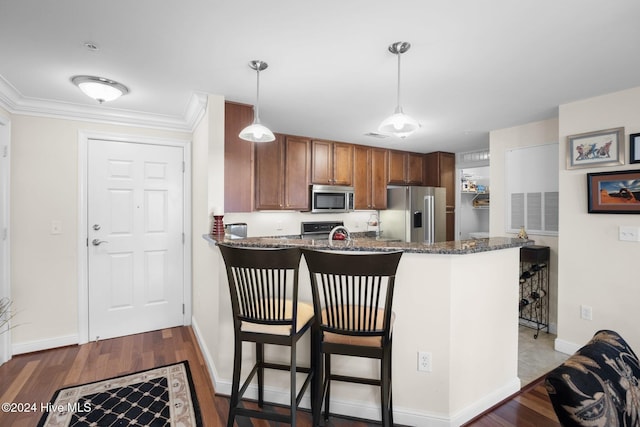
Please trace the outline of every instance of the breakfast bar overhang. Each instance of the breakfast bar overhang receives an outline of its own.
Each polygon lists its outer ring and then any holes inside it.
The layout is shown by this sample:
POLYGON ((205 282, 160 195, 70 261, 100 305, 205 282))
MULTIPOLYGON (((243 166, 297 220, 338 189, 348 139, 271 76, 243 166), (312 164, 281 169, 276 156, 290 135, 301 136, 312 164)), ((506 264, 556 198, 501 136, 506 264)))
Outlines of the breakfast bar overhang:
MULTIPOLYGON (((458 426, 519 390, 520 381, 517 375, 518 355, 518 304, 519 248, 533 242, 509 238, 495 238, 437 243, 430 245, 383 241, 368 237, 354 239, 347 242, 280 237, 257 237, 237 240, 226 239, 224 243, 241 246, 269 248, 295 246, 326 250, 371 252, 404 250, 397 273, 393 309, 396 315, 393 333, 393 391, 394 419, 398 424, 422 426, 458 426), (431 371, 418 371, 418 352, 427 352, 431 357, 431 371)), ((218 346, 204 349, 216 363, 212 370, 217 393, 228 394, 231 382, 233 343, 232 319, 226 278, 221 272, 215 280, 220 280, 218 310, 218 346)), ((336 383, 332 390, 332 412, 379 421, 380 414, 378 390, 374 387, 336 383)), ((334 362, 334 370, 373 376, 378 372, 375 365, 345 357, 334 362)), ((266 380, 266 399, 286 403, 288 378, 274 375, 266 380)), ((308 271, 303 258, 300 273, 300 300, 311 301, 308 271)), ((219 263, 218 271, 224 272, 224 264, 213 236, 203 236, 211 243, 212 262, 219 263)), ((267 349, 269 357, 286 361, 287 352, 275 347, 267 349)), ((303 350, 299 356, 299 364, 310 360, 303 350)), ((299 348, 309 349, 304 341, 299 348)))

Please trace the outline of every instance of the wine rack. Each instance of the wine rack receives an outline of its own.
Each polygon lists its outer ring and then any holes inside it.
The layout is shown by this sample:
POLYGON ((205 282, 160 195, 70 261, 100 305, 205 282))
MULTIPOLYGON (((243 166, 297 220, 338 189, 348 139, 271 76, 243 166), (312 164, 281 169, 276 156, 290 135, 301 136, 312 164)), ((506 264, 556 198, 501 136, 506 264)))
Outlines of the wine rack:
POLYGON ((534 339, 537 339, 540 331, 546 329, 547 334, 549 331, 549 266, 550 248, 546 246, 531 245, 522 247, 520 251, 519 306, 519 316, 520 324, 535 329, 534 339))

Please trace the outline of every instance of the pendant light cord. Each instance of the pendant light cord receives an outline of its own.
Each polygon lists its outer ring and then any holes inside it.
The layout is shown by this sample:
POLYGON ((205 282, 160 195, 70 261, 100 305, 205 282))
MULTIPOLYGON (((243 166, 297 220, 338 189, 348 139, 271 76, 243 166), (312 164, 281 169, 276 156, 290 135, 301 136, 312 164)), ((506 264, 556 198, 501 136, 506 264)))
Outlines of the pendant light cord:
POLYGON ((254 123, 260 123, 259 112, 259 98, 260 78, 260 64, 258 64, 258 66, 256 70, 257 74, 257 86, 256 97, 255 114, 254 123))
POLYGON ((398 58, 398 69, 397 90, 397 102, 396 113, 400 113, 402 112, 401 103, 401 97, 400 93, 401 87, 401 53, 399 52, 396 54, 398 58))

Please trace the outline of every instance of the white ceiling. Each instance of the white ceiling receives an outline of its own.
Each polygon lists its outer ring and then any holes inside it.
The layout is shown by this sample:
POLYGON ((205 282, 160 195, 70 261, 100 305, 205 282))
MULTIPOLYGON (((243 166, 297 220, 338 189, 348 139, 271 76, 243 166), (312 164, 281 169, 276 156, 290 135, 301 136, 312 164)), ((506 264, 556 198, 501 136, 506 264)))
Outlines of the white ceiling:
POLYGON ((167 121, 184 119, 194 94, 210 93, 222 95, 229 100, 247 103, 255 102, 255 72, 246 65, 253 59, 265 60, 270 67, 261 74, 260 110, 262 122, 276 132, 425 152, 437 150, 460 152, 488 147, 488 131, 558 116, 558 105, 640 85, 640 0, 326 0, 313 2, 302 0, 0 0, 0 80, 12 93, 12 104, 25 111, 38 105, 81 106, 112 114, 150 114, 167 121), (402 58, 402 104, 406 113, 421 121, 422 129, 405 140, 366 137, 396 106, 397 58, 386 49, 394 41, 409 41, 413 46, 402 58), (69 82, 77 74, 99 75, 126 84, 132 92, 118 100, 98 106, 69 82), (96 43, 101 50, 92 53, 83 46, 86 41, 96 43))

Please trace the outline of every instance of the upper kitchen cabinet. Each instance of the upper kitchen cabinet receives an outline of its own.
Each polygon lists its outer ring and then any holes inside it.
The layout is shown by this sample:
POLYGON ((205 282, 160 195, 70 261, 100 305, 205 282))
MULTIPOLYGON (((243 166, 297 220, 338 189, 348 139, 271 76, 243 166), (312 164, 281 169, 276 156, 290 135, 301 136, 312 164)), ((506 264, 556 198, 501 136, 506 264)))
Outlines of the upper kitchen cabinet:
POLYGON ((386 149, 363 146, 354 146, 354 153, 353 183, 354 189, 354 209, 386 209, 387 205, 387 193, 386 188, 387 182, 388 158, 386 149))
POLYGON ((353 168, 354 146, 350 144, 327 141, 313 140, 311 144, 312 157, 311 176, 311 183, 315 184, 336 185, 344 185, 351 186, 353 183, 353 168))
POLYGON ((310 139, 276 134, 276 140, 272 142, 255 144, 255 210, 309 210, 309 177, 311 162, 310 139))
POLYGON ((240 139, 238 135, 243 128, 251 124, 253 120, 253 109, 251 105, 229 102, 225 102, 225 126, 224 159, 225 163, 224 174, 225 183, 224 196, 225 212, 249 212, 253 211, 254 159, 254 147, 252 142, 240 139))
POLYGON ((411 185, 423 185, 424 165, 424 155, 417 153, 413 153, 395 150, 388 150, 388 184, 411 185))

